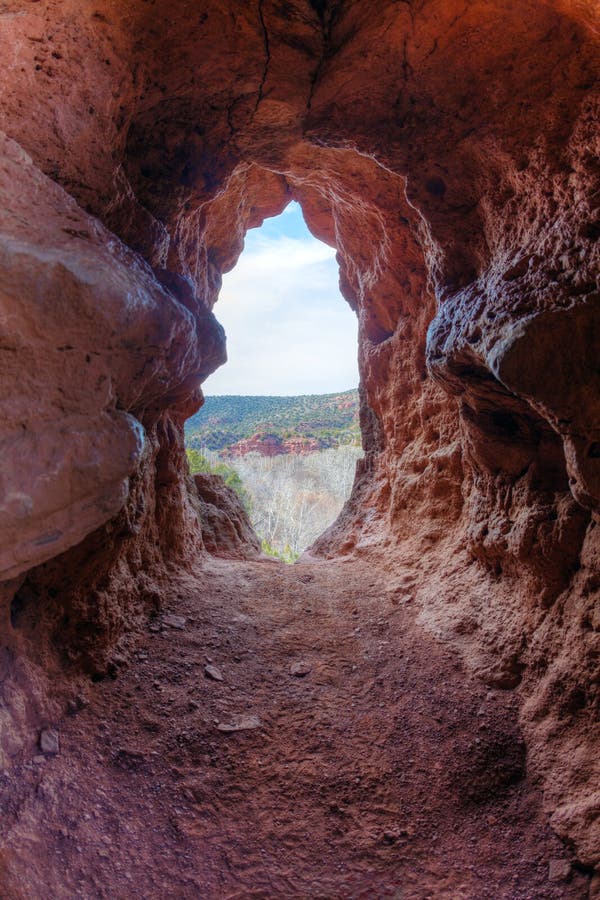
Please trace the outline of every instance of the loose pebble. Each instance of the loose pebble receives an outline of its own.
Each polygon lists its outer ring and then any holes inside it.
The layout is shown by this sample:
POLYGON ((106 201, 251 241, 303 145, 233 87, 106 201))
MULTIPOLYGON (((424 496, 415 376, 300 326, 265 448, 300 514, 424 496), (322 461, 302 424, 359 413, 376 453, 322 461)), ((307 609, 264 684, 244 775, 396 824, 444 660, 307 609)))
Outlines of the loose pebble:
POLYGON ((219 668, 213 665, 207 664, 204 668, 204 672, 206 677, 214 681, 223 682, 223 676, 219 668))
POLYGON ((60 752, 59 736, 57 731, 53 729, 43 729, 40 733, 39 745, 43 754, 50 755, 56 755, 60 752))

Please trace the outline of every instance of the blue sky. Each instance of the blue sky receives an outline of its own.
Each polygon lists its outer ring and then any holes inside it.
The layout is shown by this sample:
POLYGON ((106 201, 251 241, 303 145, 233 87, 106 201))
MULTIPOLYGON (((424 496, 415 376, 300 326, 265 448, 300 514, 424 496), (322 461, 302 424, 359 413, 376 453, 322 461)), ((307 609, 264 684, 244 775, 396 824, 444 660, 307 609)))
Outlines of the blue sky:
POLYGON ((207 379, 203 386, 205 395, 239 394, 256 395, 289 395, 338 392, 358 385, 356 316, 339 293, 338 284, 339 275, 334 250, 312 237, 306 227, 299 205, 292 202, 279 217, 266 220, 262 228, 248 231, 244 250, 235 268, 223 278, 223 285, 215 313, 227 332, 228 362, 207 379))

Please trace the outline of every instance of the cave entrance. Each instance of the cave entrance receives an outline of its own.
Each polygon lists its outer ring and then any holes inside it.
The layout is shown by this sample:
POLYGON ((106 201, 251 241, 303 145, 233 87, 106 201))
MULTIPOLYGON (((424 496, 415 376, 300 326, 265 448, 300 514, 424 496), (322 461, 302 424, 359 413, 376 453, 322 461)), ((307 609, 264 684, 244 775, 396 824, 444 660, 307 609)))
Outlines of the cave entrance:
POLYGON ((357 459, 362 455, 359 420, 357 344, 358 319, 340 294, 335 250, 313 237, 306 225, 299 205, 292 201, 279 216, 266 219, 262 226, 247 232, 244 250, 233 270, 224 277, 217 312, 227 334, 229 362, 204 382, 205 406, 186 423, 186 443, 191 472, 212 471, 221 474, 242 498, 265 551, 291 563, 336 519, 351 491, 357 459))

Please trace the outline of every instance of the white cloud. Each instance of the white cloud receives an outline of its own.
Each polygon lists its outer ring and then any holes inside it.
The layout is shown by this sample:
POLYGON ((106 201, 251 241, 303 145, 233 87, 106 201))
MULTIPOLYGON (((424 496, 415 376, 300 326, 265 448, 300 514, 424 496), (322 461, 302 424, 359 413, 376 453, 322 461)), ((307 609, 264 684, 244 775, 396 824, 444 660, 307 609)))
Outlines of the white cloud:
MULTIPOLYGON (((228 337, 228 362, 204 383, 205 394, 279 394, 326 393, 355 387, 358 382, 356 317, 338 291, 338 270, 333 249, 315 240, 307 231, 304 237, 269 236, 259 231, 248 233, 245 250, 233 271, 224 277, 221 295, 214 312, 224 326, 228 337)), ((291 226, 297 233, 299 226, 295 219, 291 226)))

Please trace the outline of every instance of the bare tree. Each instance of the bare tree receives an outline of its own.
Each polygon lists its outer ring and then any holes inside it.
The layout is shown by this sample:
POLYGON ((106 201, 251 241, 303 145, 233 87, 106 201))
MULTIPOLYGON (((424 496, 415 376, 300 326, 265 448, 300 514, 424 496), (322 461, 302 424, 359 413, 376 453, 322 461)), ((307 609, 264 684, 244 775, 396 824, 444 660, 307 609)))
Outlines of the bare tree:
POLYGON ((307 548, 338 515, 351 490, 357 460, 362 454, 357 446, 343 446, 302 456, 292 454, 265 458, 255 453, 228 461, 238 472, 252 500, 252 520, 257 533, 278 551, 288 546, 297 554, 307 548))

